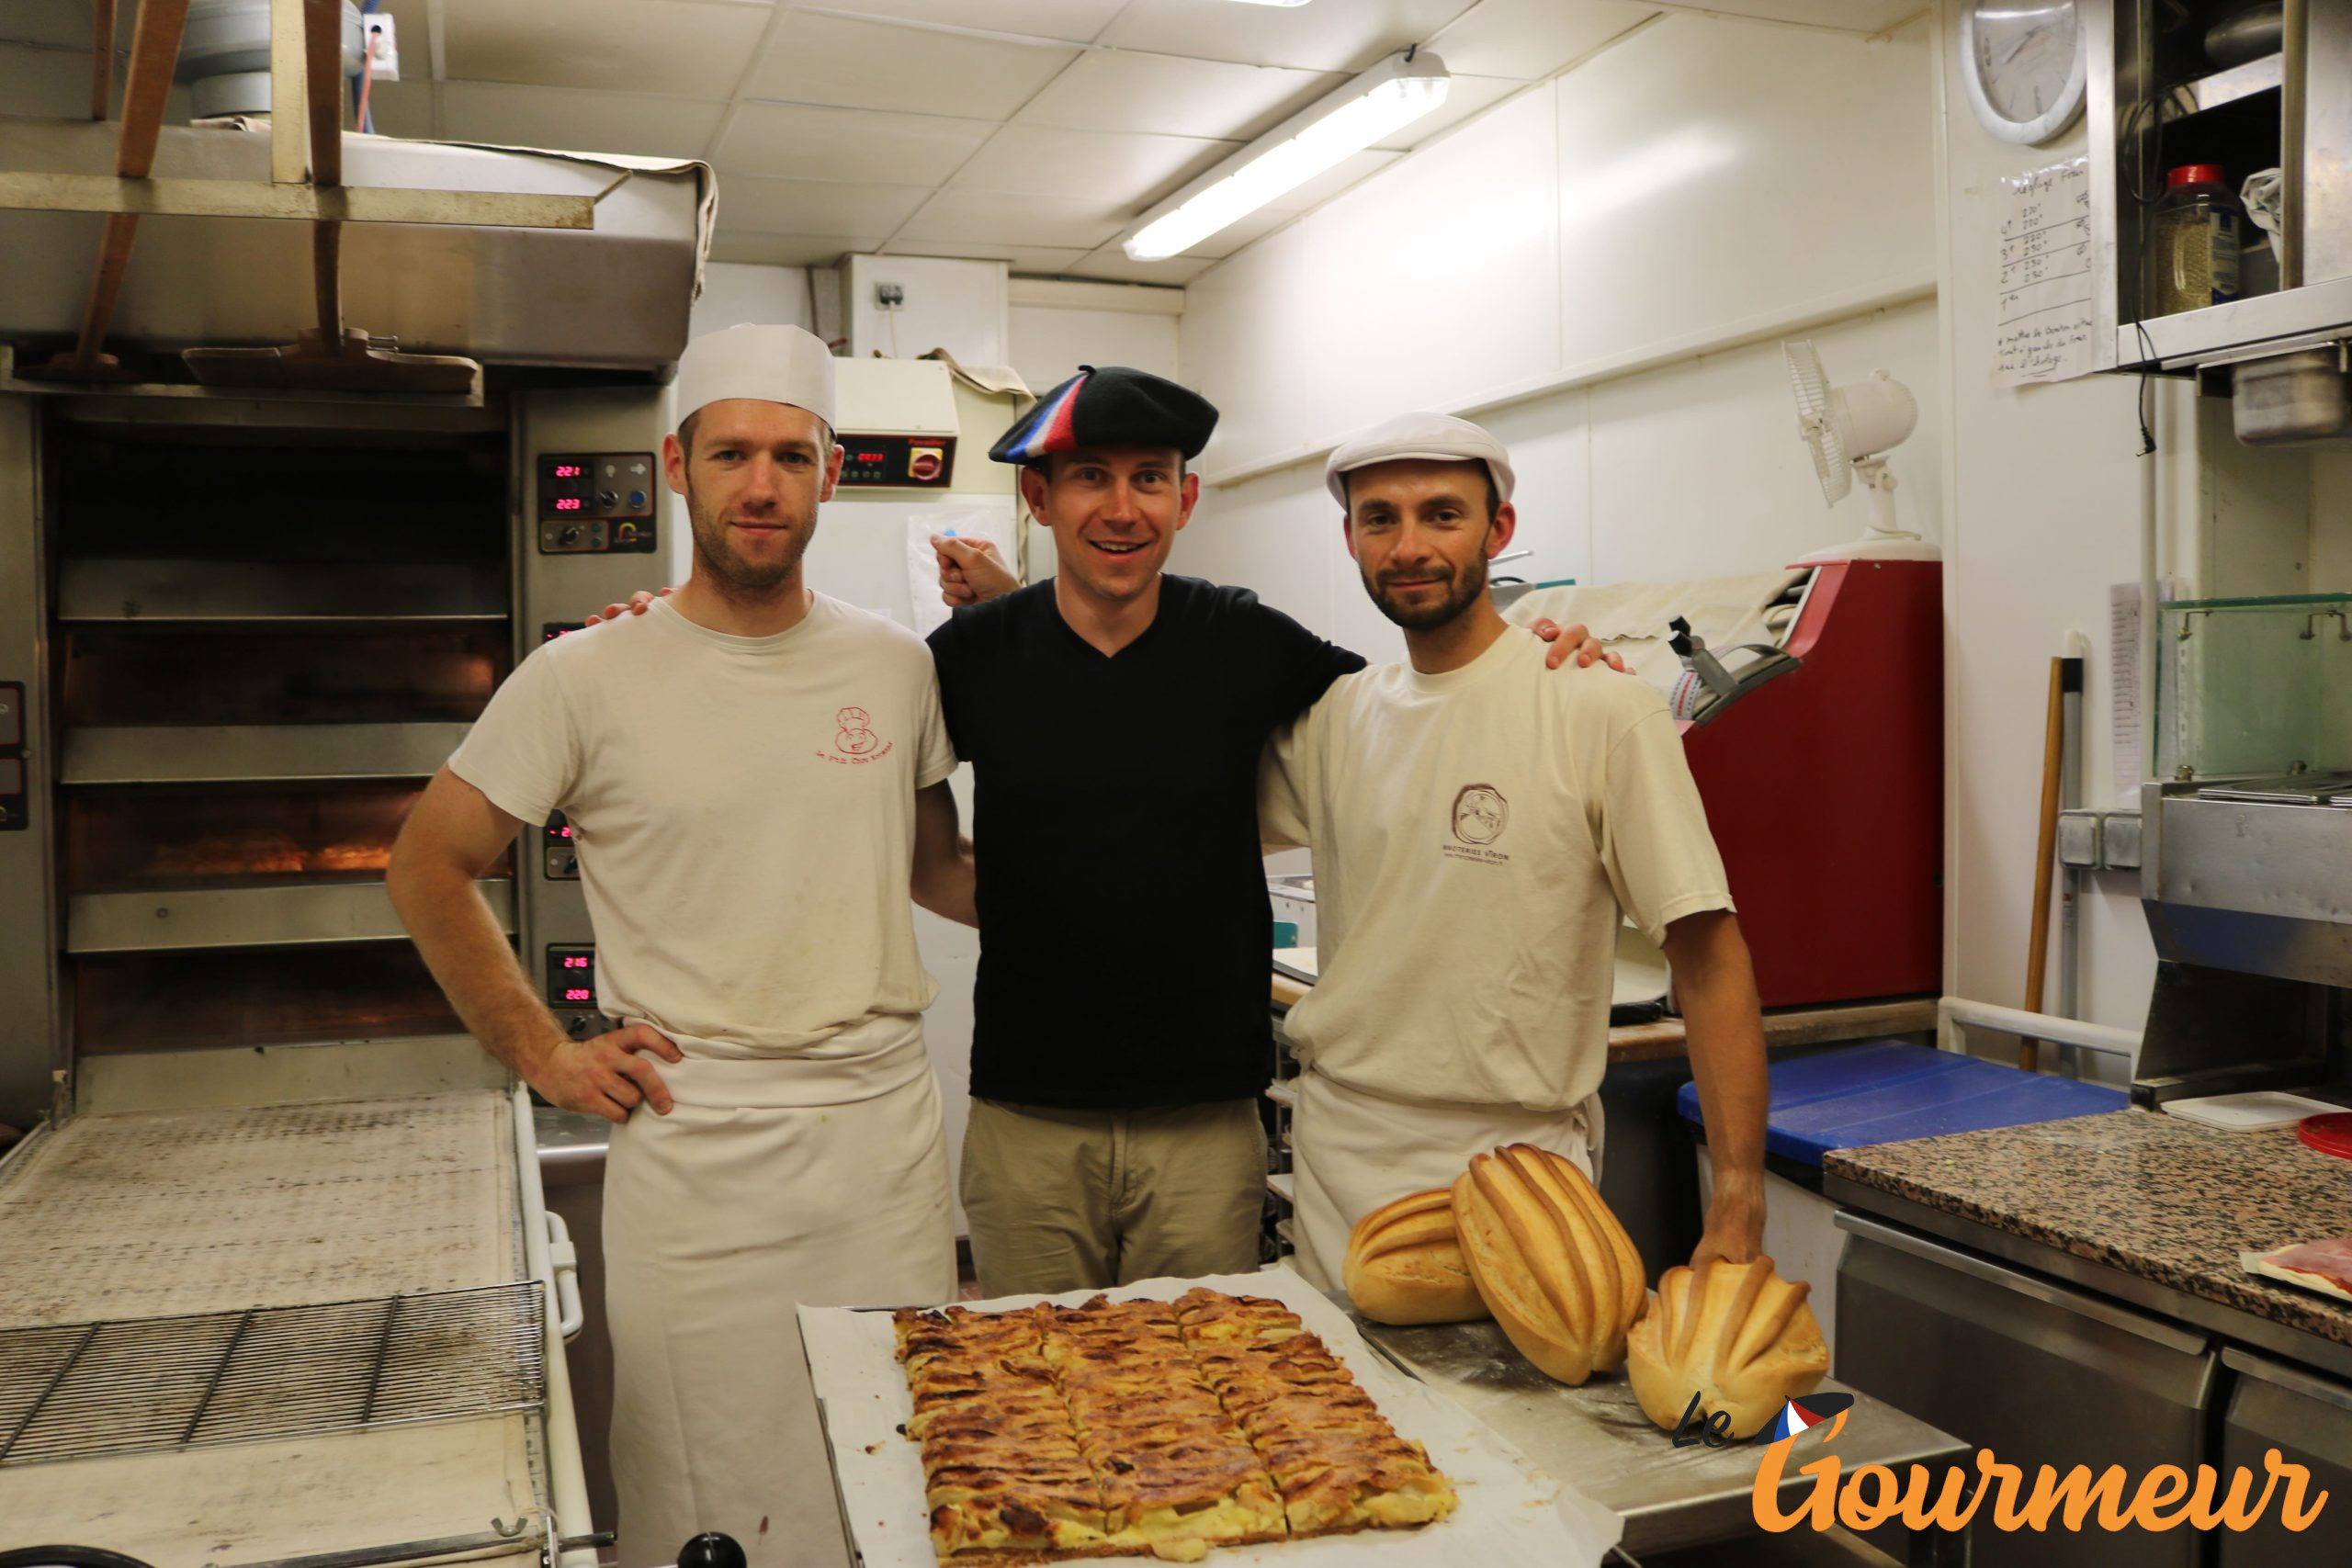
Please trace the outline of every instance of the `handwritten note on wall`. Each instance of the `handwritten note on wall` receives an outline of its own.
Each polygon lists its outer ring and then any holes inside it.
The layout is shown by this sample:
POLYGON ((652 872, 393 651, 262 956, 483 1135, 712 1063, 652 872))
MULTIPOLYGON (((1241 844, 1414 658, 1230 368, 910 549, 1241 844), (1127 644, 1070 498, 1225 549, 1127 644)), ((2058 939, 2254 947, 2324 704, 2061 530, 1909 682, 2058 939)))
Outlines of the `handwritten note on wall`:
POLYGON ((2000 180, 1995 376, 2004 385, 2067 379, 2089 372, 2095 316, 2089 170, 2086 157, 2000 180))

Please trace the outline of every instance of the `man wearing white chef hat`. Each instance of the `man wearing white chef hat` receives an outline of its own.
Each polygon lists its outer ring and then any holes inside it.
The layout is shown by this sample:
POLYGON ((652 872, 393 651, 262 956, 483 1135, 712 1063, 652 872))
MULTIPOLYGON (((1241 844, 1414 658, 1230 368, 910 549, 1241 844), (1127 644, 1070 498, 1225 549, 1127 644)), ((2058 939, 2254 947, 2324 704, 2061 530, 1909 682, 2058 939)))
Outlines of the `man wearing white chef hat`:
POLYGON ((954 766, 927 648, 897 624, 808 590, 803 556, 842 462, 832 434, 833 360, 820 341, 793 326, 739 326, 695 339, 678 366, 679 431, 663 442, 666 477, 686 502, 695 548, 690 581, 647 614, 590 627, 538 648, 510 676, 403 828, 389 876, 396 907, 470 1031, 551 1101, 615 1121, 605 1182, 605 1235, 616 1383, 611 1438, 624 1566, 672 1561, 679 1543, 706 1529, 733 1534, 759 1566, 843 1561, 842 1538, 792 1306, 941 1302, 956 1287, 942 1111, 920 1026, 937 987, 919 964, 908 897, 968 923, 972 884, 946 780, 954 766), (626 1025, 596 1040, 569 1040, 555 1027, 473 884, 524 828, 560 809, 571 820, 600 958, 599 1007, 626 1025))
POLYGON ((1351 1225, 1385 1201, 1453 1182, 1472 1154, 1515 1141, 1553 1148, 1597 1176, 1616 933, 1622 915, 1662 946, 1671 963, 1714 1162, 1714 1193, 1696 1257, 1754 1258, 1760 1243, 1767 1085, 1757 989, 1726 884, 1678 731, 1657 691, 1589 669, 1548 675, 1542 641, 1502 619, 1488 592, 1487 564, 1512 538, 1514 472, 1504 446, 1481 427, 1441 414, 1415 412, 1372 428, 1333 451, 1325 474, 1368 594, 1405 633, 1408 659, 1343 677, 1270 747, 1261 780, 1261 830, 1268 842, 1312 846, 1317 894, 1319 979, 1284 1024, 1305 1065, 1294 1129, 1300 1271, 1326 1288, 1338 1282, 1351 1225))

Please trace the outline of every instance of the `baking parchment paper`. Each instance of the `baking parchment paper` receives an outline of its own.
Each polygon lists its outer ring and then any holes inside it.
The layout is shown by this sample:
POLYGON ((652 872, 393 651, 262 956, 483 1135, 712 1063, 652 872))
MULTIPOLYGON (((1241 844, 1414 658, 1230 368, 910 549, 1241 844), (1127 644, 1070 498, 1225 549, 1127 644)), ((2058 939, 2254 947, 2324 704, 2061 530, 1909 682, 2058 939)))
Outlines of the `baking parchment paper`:
MULTIPOLYGON (((1365 1342, 1345 1313, 1293 1271, 1278 1268, 1259 1273, 1144 1281, 1102 1292, 1115 1300, 1175 1300, 1194 1287, 1281 1300, 1342 1360, 1401 1435, 1419 1441, 1456 1489, 1461 1503, 1454 1515, 1430 1527, 1216 1549, 1206 1561, 1215 1568, 1330 1568, 1356 1561, 1389 1568, 1561 1568, 1562 1564, 1596 1563, 1622 1537, 1623 1518, 1531 1464, 1512 1445, 1458 1405, 1397 1369, 1365 1342)), ((897 1430, 913 1413, 888 1313, 801 1306, 798 1314, 815 1393, 822 1406, 846 1518, 865 1568, 938 1568, 929 1533, 920 1449, 897 1430)), ((1050 1296, 1023 1295, 964 1303, 974 1310, 1010 1310, 1045 1301, 1075 1307, 1097 1292, 1080 1292, 1050 1296)), ((1151 1563, 1146 1557, 1100 1561, 1151 1563)))

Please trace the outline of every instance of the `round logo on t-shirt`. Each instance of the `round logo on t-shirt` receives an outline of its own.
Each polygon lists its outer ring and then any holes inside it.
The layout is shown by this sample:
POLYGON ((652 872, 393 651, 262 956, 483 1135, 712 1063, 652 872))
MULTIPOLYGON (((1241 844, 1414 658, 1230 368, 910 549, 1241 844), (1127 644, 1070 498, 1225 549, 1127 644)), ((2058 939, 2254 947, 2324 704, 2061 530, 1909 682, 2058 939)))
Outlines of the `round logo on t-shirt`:
POLYGON ((858 706, 845 706, 837 713, 836 719, 840 728, 833 742, 838 750, 851 756, 862 756, 873 750, 879 743, 879 737, 869 728, 870 715, 858 706))
POLYGON ((1505 796, 1491 784, 1471 784, 1461 788, 1453 802, 1451 823, 1455 837, 1464 843, 1476 845, 1492 844, 1501 834, 1508 821, 1509 807, 1505 796))

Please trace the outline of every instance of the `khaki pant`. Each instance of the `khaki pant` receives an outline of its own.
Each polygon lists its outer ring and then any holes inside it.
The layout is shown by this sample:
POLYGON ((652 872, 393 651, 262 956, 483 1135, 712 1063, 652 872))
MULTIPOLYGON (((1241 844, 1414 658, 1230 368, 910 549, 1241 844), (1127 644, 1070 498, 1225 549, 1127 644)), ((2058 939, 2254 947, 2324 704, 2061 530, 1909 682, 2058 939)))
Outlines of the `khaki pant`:
POLYGON ((963 1149, 960 1187, 978 1280, 986 1296, 1100 1289, 1152 1279, 1255 1270, 1265 1189, 1265 1140, 1254 1099, 1130 1111, 1077 1111, 1017 1105, 974 1098, 963 1149))

